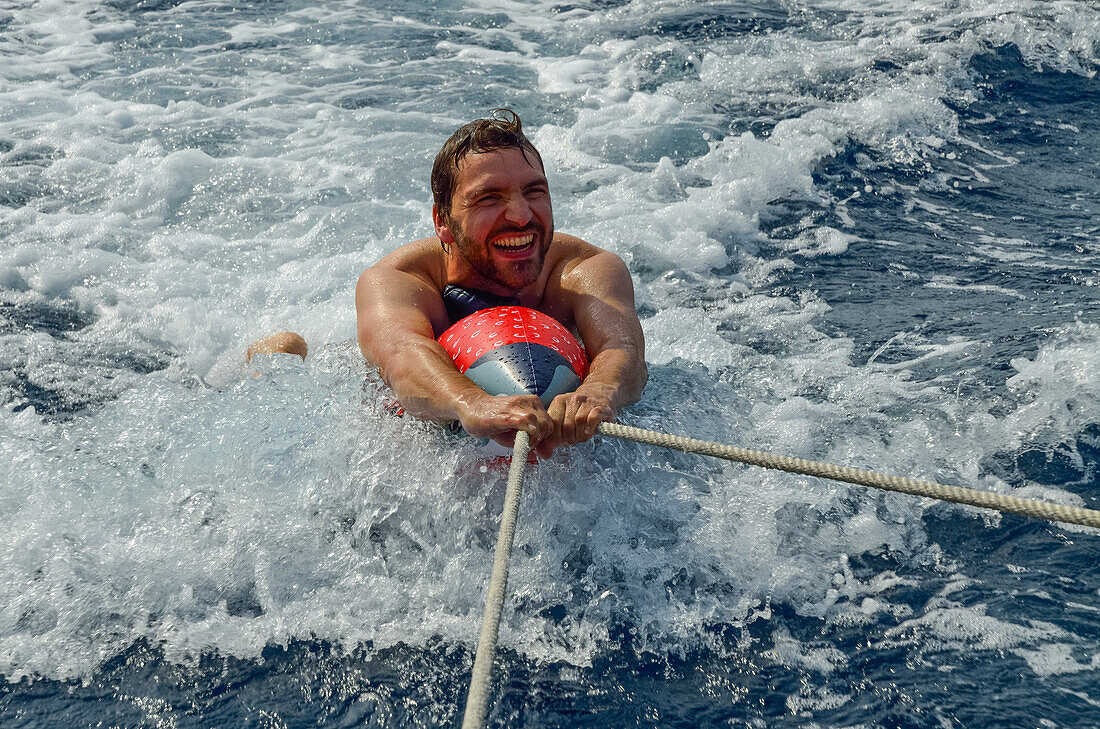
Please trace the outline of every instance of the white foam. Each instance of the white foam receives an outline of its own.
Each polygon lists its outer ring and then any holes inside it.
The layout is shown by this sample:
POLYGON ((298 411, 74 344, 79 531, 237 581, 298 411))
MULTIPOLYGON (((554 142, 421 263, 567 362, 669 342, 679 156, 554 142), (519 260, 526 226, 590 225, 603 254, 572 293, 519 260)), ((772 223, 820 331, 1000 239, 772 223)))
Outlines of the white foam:
POLYGON ((680 308, 668 308, 642 322, 647 342, 647 361, 653 364, 665 364, 677 357, 693 362, 700 362, 710 367, 735 365, 747 353, 747 348, 726 342, 716 331, 716 323, 708 320, 692 310, 680 308))
POLYGON ((1052 638, 1065 636, 1064 632, 1052 624, 1032 622, 1029 626, 1003 621, 985 614, 983 607, 971 608, 956 606, 933 609, 923 615, 904 622, 886 634, 899 645, 929 639, 938 649, 971 650, 999 650, 1032 643, 1042 643, 1052 638))
POLYGON ((773 646, 767 657, 772 658, 783 665, 807 669, 826 675, 838 669, 843 669, 848 663, 846 656, 839 650, 830 646, 813 649, 809 649, 798 641, 793 639, 784 628, 780 627, 772 634, 773 646))
POLYGON ((966 292, 994 293, 1020 300, 1027 300, 1031 297, 1009 288, 988 284, 980 284, 958 283, 956 278, 948 276, 933 276, 933 280, 925 284, 927 288, 966 292))
POLYGON ((1038 676, 1046 676, 1070 674, 1088 670, 1095 670, 1100 669, 1100 655, 1093 655, 1088 663, 1083 664, 1074 657, 1074 650, 1071 645, 1060 643, 1040 645, 1036 650, 1019 649, 1015 652, 1026 660, 1030 669, 1038 676))
POLYGON ((825 255, 837 255, 845 253, 853 242, 858 240, 857 236, 826 226, 821 226, 801 233, 795 238, 785 242, 784 247, 788 250, 806 257, 815 257, 825 255))
POLYGON ((1100 345, 1100 324, 1078 322, 1067 327, 1042 348, 1034 359, 1017 358, 1010 361, 1017 374, 1009 378, 1006 385, 1020 397, 1020 406, 1006 418, 1005 425, 1009 432, 1022 443, 1032 442, 1059 443, 1070 440, 1087 425, 1100 421, 1100 367, 1096 366, 1100 345))
POLYGON ((294 32, 302 28, 299 24, 291 22, 269 24, 265 23, 241 23, 230 26, 227 30, 230 36, 230 42, 237 43, 247 43, 271 37, 275 37, 294 32))
POLYGON ((604 80, 601 64, 597 60, 575 59, 564 59, 545 63, 539 64, 538 77, 540 90, 545 93, 566 93, 586 90, 594 82, 604 80))

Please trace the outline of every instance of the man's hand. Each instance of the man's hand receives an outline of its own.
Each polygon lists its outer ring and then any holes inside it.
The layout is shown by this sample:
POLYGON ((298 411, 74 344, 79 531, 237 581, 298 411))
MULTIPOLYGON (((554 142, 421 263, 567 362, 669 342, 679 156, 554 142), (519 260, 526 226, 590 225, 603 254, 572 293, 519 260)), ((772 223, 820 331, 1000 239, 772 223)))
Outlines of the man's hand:
POLYGON ((586 441, 595 434, 599 423, 612 420, 615 416, 615 411, 612 405, 612 394, 599 388, 582 386, 580 390, 555 397, 548 410, 549 417, 552 421, 554 427, 552 435, 538 444, 536 452, 540 458, 548 458, 554 449, 562 445, 571 445, 586 441))
POLYGON ((459 401, 459 415, 462 426, 470 434, 479 437, 488 437, 501 444, 509 447, 513 445, 515 432, 521 430, 528 432, 533 447, 554 435, 555 424, 537 396, 533 395, 503 396, 493 396, 483 393, 459 401))

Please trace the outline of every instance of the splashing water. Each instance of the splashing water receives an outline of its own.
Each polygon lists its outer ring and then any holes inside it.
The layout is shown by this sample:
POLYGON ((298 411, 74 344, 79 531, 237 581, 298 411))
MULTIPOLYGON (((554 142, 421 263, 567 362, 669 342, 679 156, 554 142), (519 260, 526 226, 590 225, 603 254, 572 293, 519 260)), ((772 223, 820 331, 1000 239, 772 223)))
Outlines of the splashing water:
MULTIPOLYGON (((630 424, 821 460, 1096 508, 1100 443, 1099 21, 1091 3, 691 3, 668 0, 452 4, 288 2, 251 7, 201 1, 12 4, 0 15, 0 339, 0 514, 8 528, 0 546, 0 724, 16 726, 426 726, 457 725, 487 584, 505 474, 480 465, 475 444, 384 412, 388 394, 356 350, 351 290, 359 273, 386 252, 430 231, 429 160, 455 126, 503 104, 520 112, 548 167, 559 227, 622 255, 634 277, 652 377, 642 401, 622 416, 630 424), (289 327, 310 341, 308 361, 276 356, 244 368, 243 347, 264 334, 289 327)), ((1097 537, 1090 532, 597 439, 532 468, 521 509, 490 722, 499 726, 1085 726, 1100 723, 1097 537)))

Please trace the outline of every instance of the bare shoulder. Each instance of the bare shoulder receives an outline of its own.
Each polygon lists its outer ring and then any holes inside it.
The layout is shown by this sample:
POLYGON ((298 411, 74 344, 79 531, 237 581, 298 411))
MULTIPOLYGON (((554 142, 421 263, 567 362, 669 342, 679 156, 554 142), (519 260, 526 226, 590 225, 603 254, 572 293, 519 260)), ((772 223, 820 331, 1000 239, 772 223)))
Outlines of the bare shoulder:
POLYGON ((600 248, 574 236, 563 234, 555 234, 555 242, 561 245, 560 284, 564 291, 580 291, 589 290, 594 286, 599 289, 609 284, 630 285, 630 277, 627 267, 620 257, 613 252, 600 248))
POLYGON ((427 332, 437 329, 446 324, 446 313, 440 293, 443 271, 438 240, 433 237, 412 242, 395 249, 363 272, 356 285, 355 298, 361 342, 370 338, 369 334, 387 331, 381 324, 388 322, 399 322, 401 328, 427 332))
POLYGON ((568 234, 557 232, 554 235, 554 244, 564 265, 568 267, 601 253, 609 252, 589 243, 578 237, 568 234))
POLYGON ((620 404, 635 401, 645 380, 644 367, 644 335, 636 312, 633 282, 626 264, 618 255, 571 236, 563 236, 562 246, 571 253, 561 268, 554 297, 563 315, 559 320, 568 323, 578 333, 591 360, 595 361, 604 353, 614 350, 624 357, 634 374, 622 376, 633 383, 620 404))
MULTIPOLYGON (((624 315, 634 316, 634 292, 630 274, 625 263, 617 255, 574 236, 557 233, 554 239, 554 253, 550 264, 554 269, 548 280, 540 308, 571 328, 578 328, 585 335, 583 321, 599 317, 595 313, 609 305, 624 315)), ((592 336, 585 336, 586 346, 594 342, 592 336)))
POLYGON ((442 252, 438 239, 433 236, 405 244, 385 255, 363 273, 395 271, 412 275, 424 279, 426 283, 437 284, 443 273, 444 267, 442 252))
POLYGON ((445 270, 438 239, 432 237, 411 242, 403 245, 387 254, 362 272, 356 286, 356 299, 382 299, 393 296, 399 292, 414 292, 429 299, 438 298, 438 292, 442 289, 445 270), (429 296, 434 291, 435 297, 429 296))

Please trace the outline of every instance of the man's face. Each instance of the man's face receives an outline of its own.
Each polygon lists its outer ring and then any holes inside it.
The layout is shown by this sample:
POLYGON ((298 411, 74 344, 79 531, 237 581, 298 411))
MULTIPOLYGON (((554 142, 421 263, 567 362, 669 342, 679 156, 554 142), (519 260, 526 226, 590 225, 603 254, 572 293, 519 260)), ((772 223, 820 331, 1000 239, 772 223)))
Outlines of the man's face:
POLYGON ((478 273, 490 282, 511 290, 519 290, 535 282, 538 278, 553 235, 553 217, 547 180, 541 169, 532 166, 519 148, 507 148, 486 153, 469 155, 460 162, 449 217, 436 216, 436 232, 445 244, 454 245, 457 253, 478 273))

